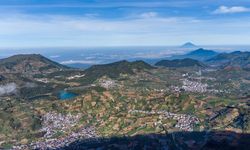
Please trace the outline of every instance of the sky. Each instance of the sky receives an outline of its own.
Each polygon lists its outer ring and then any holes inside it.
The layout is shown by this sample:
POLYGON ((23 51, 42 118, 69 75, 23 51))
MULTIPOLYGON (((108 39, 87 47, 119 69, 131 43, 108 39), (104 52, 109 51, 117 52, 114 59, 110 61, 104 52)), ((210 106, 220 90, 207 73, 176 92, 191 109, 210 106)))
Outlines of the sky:
POLYGON ((188 41, 201 45, 250 45, 250 0, 164 0, 160 1, 156 0, 69 0, 0 0, 0 47, 91 47, 114 46, 143 46, 172 45, 180 45, 188 41))

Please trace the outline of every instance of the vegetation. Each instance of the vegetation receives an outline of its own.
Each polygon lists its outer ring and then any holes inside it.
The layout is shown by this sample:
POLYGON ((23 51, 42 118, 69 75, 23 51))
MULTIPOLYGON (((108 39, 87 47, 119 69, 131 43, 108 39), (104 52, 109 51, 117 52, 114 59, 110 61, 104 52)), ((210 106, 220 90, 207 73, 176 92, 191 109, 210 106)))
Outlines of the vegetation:
POLYGON ((182 59, 168 60, 162 60, 156 63, 155 65, 157 66, 161 66, 174 68, 181 67, 204 67, 206 66, 202 63, 196 60, 188 58, 184 58, 186 59, 182 59))
MULTIPOLYGON (((94 127, 98 135, 106 137, 116 136, 121 137, 125 135, 130 136, 141 134, 155 133, 159 134, 172 133, 176 131, 185 131, 182 126, 190 126, 190 131, 218 130, 228 130, 247 133, 250 133, 249 114, 249 99, 250 75, 248 71, 244 70, 237 71, 233 70, 216 69, 211 71, 206 67, 201 67, 200 62, 188 59, 184 60, 177 60, 181 62, 180 64, 170 60, 172 67, 167 69, 163 67, 157 68, 151 66, 142 61, 138 61, 132 62, 122 61, 110 64, 94 66, 84 71, 61 67, 47 60, 41 61, 46 63, 39 66, 40 70, 36 68, 34 73, 29 71, 35 67, 31 65, 17 66, 24 60, 33 60, 33 55, 24 57, 24 56, 10 58, 10 60, 4 60, 1 64, 8 63, 7 68, 11 70, 16 67, 25 67, 26 73, 15 72, 22 69, 14 69, 14 73, 3 73, 0 77, 0 81, 1 85, 14 82, 17 88, 13 93, 1 95, 0 104, 0 141, 3 141, 0 148, 8 148, 23 143, 29 143, 39 141, 43 141, 46 131, 41 130, 44 126, 43 118, 46 114, 51 113, 66 115, 70 113, 73 116, 80 115, 78 122, 64 131, 56 129, 52 137, 60 139, 66 136, 71 135, 72 131, 79 131, 82 127, 89 126, 94 127), (78 94, 74 98, 62 101, 58 95, 61 90, 78 94), (198 123, 180 125, 181 119, 177 116, 182 116, 185 120, 182 122, 188 122, 190 117, 198 118, 198 123), (175 117, 165 116, 169 113, 173 113, 175 117), (19 63, 14 64, 8 65, 13 61, 19 61, 19 63), (184 81, 189 81, 190 85, 184 85, 184 81), (188 87, 192 90, 189 91, 182 90, 188 87), (186 67, 189 66, 197 66, 197 62, 200 67, 186 67), (205 90, 195 90, 203 87, 205 90)), ((35 60, 42 57, 34 55, 35 60)), ((175 135, 177 138, 182 136, 175 135)))

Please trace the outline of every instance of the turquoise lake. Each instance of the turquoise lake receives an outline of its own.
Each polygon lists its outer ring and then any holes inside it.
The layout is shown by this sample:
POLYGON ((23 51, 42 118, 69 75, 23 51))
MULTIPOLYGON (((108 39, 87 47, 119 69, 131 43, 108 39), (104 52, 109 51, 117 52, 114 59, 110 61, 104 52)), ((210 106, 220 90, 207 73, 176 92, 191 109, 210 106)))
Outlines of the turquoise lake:
POLYGON ((76 98, 74 97, 79 96, 77 94, 69 92, 64 91, 60 91, 59 94, 60 101, 61 100, 66 100, 76 98))

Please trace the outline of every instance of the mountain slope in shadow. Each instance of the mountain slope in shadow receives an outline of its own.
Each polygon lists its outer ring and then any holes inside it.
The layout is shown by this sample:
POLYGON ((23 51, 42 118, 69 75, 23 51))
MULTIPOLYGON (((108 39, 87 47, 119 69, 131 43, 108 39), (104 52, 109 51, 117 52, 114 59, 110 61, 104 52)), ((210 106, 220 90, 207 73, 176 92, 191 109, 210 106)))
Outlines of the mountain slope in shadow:
POLYGON ((216 150, 247 150, 250 143, 250 134, 242 134, 233 132, 225 131, 219 131, 207 132, 177 132, 166 134, 156 134, 138 135, 130 137, 125 136, 123 137, 115 137, 95 139, 87 139, 75 142, 61 149, 68 150, 77 150, 94 149, 107 150, 105 149, 114 150, 128 150, 126 149, 133 150, 155 150, 190 149, 216 150))

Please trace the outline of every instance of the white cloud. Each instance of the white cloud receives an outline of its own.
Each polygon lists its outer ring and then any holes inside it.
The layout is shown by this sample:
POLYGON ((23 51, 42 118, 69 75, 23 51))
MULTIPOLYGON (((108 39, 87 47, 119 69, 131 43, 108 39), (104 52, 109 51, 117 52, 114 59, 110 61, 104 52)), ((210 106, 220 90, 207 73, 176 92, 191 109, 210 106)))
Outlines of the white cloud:
POLYGON ((84 15, 85 17, 92 18, 99 16, 99 14, 97 13, 88 13, 84 15))
POLYGON ((153 18, 158 16, 158 13, 156 12, 145 12, 147 13, 143 13, 139 15, 139 17, 144 18, 153 18))
POLYGON ((0 96, 7 94, 15 93, 17 89, 17 85, 14 83, 7 83, 9 84, 1 85, 0 86, 0 96))
POLYGON ((225 6, 221 6, 212 13, 214 14, 229 14, 236 13, 249 12, 250 10, 250 9, 242 6, 237 6, 229 7, 225 6))
POLYGON ((114 46, 137 46, 141 45, 145 46, 150 45, 164 45, 179 44, 190 40, 202 43, 223 44, 227 42, 236 44, 247 43, 250 39, 249 35, 250 33, 250 18, 246 17, 243 19, 215 19, 208 20, 191 17, 164 17, 151 12, 143 15, 146 18, 138 17, 123 18, 114 20, 106 19, 101 19, 97 17, 90 18, 85 16, 76 16, 40 15, 41 16, 33 15, 17 14, 7 15, 0 15, 0 45, 3 47, 8 47, 12 46, 17 48, 24 47, 69 47, 114 46))
MULTIPOLYGON (((133 44, 145 45, 145 40, 150 37, 153 38, 150 34, 169 34, 176 31, 179 25, 189 23, 194 24, 194 18, 178 17, 158 17, 156 12, 146 13, 141 15, 145 18, 134 18, 114 20, 108 20, 96 18, 66 16, 49 16, 44 15, 38 16, 18 14, 9 16, 0 15, 0 45, 4 46, 13 45, 28 47, 39 46, 104 46, 127 45, 135 45, 133 44)), ((146 42, 150 44, 154 42, 154 40, 150 40, 153 42, 146 42)))

